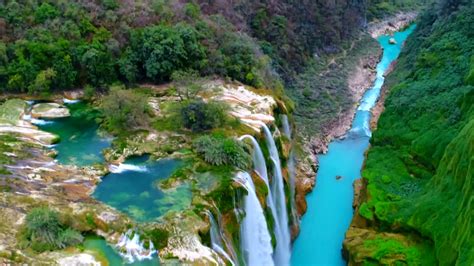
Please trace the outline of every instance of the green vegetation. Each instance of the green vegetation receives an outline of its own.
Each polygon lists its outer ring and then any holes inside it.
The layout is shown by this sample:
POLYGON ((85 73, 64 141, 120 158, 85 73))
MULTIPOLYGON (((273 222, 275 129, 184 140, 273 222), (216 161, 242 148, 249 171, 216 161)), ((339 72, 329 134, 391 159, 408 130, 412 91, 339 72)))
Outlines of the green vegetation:
POLYGON ((204 135, 194 140, 193 145, 198 154, 202 156, 206 162, 212 165, 218 166, 223 165, 227 165, 236 167, 242 169, 246 169, 250 166, 251 162, 251 158, 249 154, 245 151, 241 142, 234 139, 220 136, 214 136, 204 135))
POLYGON ((222 103, 211 101, 207 103, 201 100, 195 100, 193 101, 185 102, 181 107, 180 112, 181 120, 184 127, 190 129, 195 132, 200 132, 216 128, 223 126, 227 118, 225 105, 222 103))
MULTIPOLYGON (((432 11, 424 14, 419 23, 417 29, 407 42, 405 52, 401 55, 395 70, 387 79, 387 84, 390 88, 390 93, 385 103, 385 110, 380 118, 377 131, 373 135, 363 176, 368 182, 369 200, 361 206, 359 211, 362 216, 377 222, 382 230, 402 230, 407 234, 418 234, 432 241, 438 263, 442 265, 471 265, 474 261, 474 224, 472 218, 474 209, 471 203, 474 193, 473 177, 474 131, 474 87, 469 79, 473 66, 474 36, 472 31, 474 7, 461 1, 442 1, 434 11, 451 9, 451 13, 447 14, 432 11)), ((394 246, 386 249, 388 253, 395 252, 398 248, 394 246)))
POLYGON ((377 41, 367 36, 361 36, 360 39, 355 39, 351 43, 347 42, 343 43, 340 47, 345 51, 338 54, 332 55, 326 55, 310 60, 304 72, 297 75, 288 92, 288 93, 296 103, 298 107, 295 109, 294 116, 298 127, 298 131, 308 137, 319 137, 324 135, 326 130, 331 127, 340 120, 340 118, 354 106, 354 100, 353 93, 348 89, 348 82, 350 74, 354 70, 361 59, 369 60, 370 57, 374 63, 376 59, 374 55, 380 49, 377 41))
POLYGON ((400 261, 404 262, 408 265, 431 265, 435 264, 434 258, 426 257, 432 255, 426 245, 419 245, 412 241, 408 241, 402 238, 398 238, 387 236, 378 236, 373 239, 366 240, 364 243, 364 248, 372 251, 371 257, 372 257, 378 262, 384 265, 399 265, 400 261))
POLYGON ((28 214, 27 213, 24 231, 21 237, 25 240, 25 245, 30 247, 37 252, 66 248, 64 247, 80 244, 83 240, 83 236, 78 232, 68 227, 61 223, 58 213, 46 207, 33 208, 28 214))
POLYGON ((135 130, 141 127, 146 127, 149 122, 147 96, 130 90, 118 89, 120 90, 112 90, 108 95, 104 97, 101 106, 101 111, 104 116, 104 126, 110 131, 115 133, 126 132, 133 129, 135 130))
POLYGON ((0 124, 4 124, 15 125, 25 110, 26 106, 26 102, 22 100, 18 99, 11 99, 6 101, 0 105, 0 124))
POLYGON ((161 249, 167 246, 168 242, 169 234, 169 232, 163 229, 158 228, 154 228, 148 231, 145 231, 143 238, 145 238, 150 239, 153 243, 154 247, 157 249, 161 249))
POLYGON ((279 78, 271 71, 270 60, 262 54, 258 45, 244 33, 240 32, 222 16, 202 14, 198 5, 190 3, 179 9, 176 1, 170 0, 143 3, 112 1, 84 2, 51 0, 47 2, 34 0, 32 1, 10 1, 0 3, 0 88, 10 91, 44 95, 49 93, 87 85, 101 89, 107 88, 109 84, 119 81, 126 83, 151 82, 162 82, 169 81, 172 73, 181 70, 192 70, 202 75, 216 74, 229 77, 254 86, 273 86, 279 78))
POLYGON ((397 12, 406 11, 410 11, 419 10, 423 7, 428 3, 434 2, 430 0, 369 0, 368 8, 367 13, 367 19, 370 20, 376 19, 380 19, 387 16, 396 14, 397 12))

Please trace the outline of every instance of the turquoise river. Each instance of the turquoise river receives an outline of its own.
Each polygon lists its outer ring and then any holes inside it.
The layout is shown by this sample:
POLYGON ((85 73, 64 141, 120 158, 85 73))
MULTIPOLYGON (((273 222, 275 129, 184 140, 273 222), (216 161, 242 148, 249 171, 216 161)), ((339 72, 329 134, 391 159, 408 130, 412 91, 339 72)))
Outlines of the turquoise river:
POLYGON ((405 40, 414 29, 415 24, 405 30, 394 34, 396 44, 389 44, 390 36, 381 36, 377 39, 383 50, 383 55, 377 67, 377 76, 372 88, 366 91, 361 101, 350 130, 344 139, 331 142, 327 154, 319 155, 319 168, 317 176, 317 184, 313 192, 307 196, 308 209, 306 214, 302 217, 300 234, 294 243, 292 253, 291 264, 295 266, 304 265, 329 265, 334 266, 346 264, 342 256, 342 244, 345 233, 349 227, 353 214, 352 202, 353 198, 353 181, 359 178, 364 159, 364 152, 368 147, 371 134, 369 123, 371 115, 370 111, 378 99, 384 80, 384 74, 391 64, 399 55, 405 40), (343 177, 336 180, 336 176, 343 177))

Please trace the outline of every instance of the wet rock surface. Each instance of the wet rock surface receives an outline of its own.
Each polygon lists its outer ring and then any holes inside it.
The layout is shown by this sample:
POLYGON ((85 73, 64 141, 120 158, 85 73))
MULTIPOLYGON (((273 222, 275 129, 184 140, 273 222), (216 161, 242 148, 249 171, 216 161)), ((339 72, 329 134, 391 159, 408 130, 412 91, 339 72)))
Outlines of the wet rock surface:
POLYGON ((71 115, 68 108, 64 106, 57 103, 38 103, 33 106, 31 110, 31 116, 35 118, 45 118, 50 119, 67 117, 71 115))

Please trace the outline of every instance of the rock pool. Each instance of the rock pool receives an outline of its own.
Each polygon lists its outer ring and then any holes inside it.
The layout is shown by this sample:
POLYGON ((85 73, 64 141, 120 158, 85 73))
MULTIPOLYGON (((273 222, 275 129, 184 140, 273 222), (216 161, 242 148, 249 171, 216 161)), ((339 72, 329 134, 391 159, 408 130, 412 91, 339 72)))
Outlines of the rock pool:
POLYGON ((93 197, 126 213, 135 220, 140 222, 149 221, 159 217, 168 211, 173 210, 180 210, 189 206, 191 202, 191 192, 189 184, 183 184, 179 185, 175 188, 163 190, 158 187, 157 182, 167 178, 183 163, 179 160, 165 159, 156 161, 147 156, 128 158, 125 163, 118 166, 111 167, 111 173, 105 176, 94 192, 93 197))
POLYGON ((44 120, 34 120, 39 128, 45 131, 53 133, 60 137, 60 142, 53 147, 59 152, 56 158, 60 164, 84 166, 103 162, 102 150, 110 146, 111 139, 100 135, 98 131, 99 125, 95 120, 97 116, 96 112, 89 108, 87 104, 82 102, 65 105, 70 109, 71 116, 63 118, 44 120))

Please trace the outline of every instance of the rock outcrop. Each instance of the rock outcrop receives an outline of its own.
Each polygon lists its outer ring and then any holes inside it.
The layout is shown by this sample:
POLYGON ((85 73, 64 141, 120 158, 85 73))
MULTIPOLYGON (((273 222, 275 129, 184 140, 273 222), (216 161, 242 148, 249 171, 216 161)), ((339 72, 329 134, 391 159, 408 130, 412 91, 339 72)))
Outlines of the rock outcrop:
POLYGON ((272 123, 275 119, 273 115, 273 110, 277 104, 273 97, 268 95, 260 95, 242 85, 224 84, 218 84, 220 85, 215 85, 218 91, 217 95, 213 97, 213 99, 225 102, 232 108, 229 113, 233 116, 240 119, 240 121, 260 133, 261 123, 272 123))
POLYGON ((38 103, 40 104, 35 104, 32 108, 31 112, 31 116, 35 118, 45 118, 50 119, 66 117, 70 116, 70 114, 69 109, 62 105, 55 103, 38 103))

